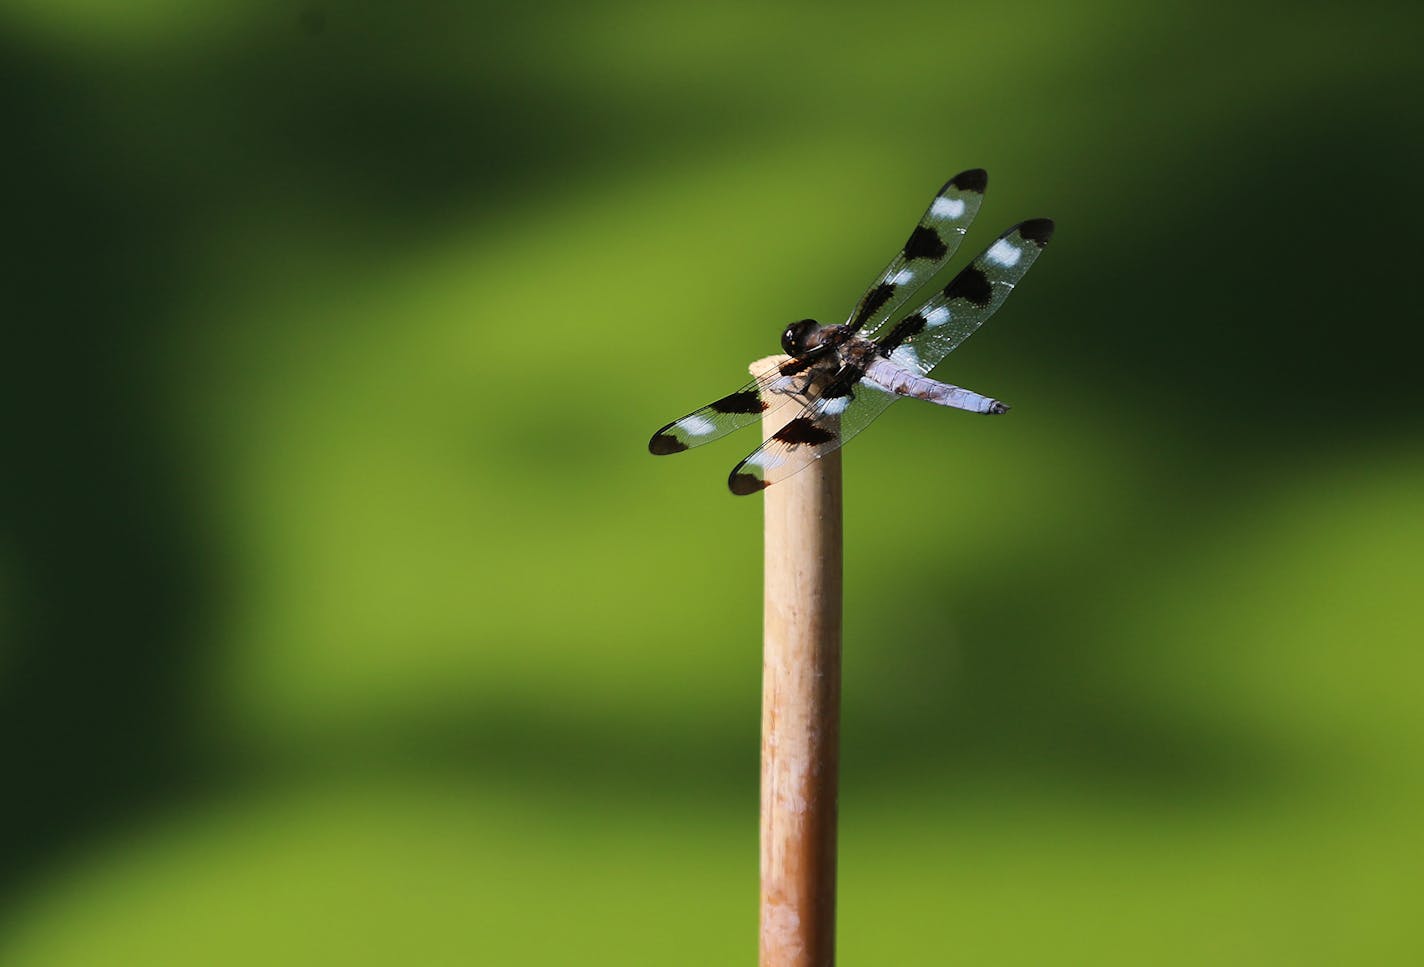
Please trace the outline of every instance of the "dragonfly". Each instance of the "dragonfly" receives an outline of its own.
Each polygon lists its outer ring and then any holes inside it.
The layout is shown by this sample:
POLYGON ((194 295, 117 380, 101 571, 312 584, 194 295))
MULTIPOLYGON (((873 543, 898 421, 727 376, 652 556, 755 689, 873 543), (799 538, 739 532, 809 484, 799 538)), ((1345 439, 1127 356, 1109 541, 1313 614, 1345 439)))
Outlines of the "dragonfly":
POLYGON ((908 397, 977 414, 998 415, 1010 410, 1007 403, 929 377, 931 371, 1000 308, 1048 243, 1055 229, 1052 219, 1036 218, 1015 224, 914 311, 897 318, 897 312, 939 272, 953 256, 982 204, 988 178, 983 168, 957 173, 939 190, 904 244, 841 325, 822 325, 811 318, 795 322, 784 330, 780 343, 787 357, 736 391, 661 427, 649 440, 649 451, 656 456, 678 453, 712 441, 758 421, 788 405, 799 406, 795 414, 732 470, 727 484, 734 495, 750 495, 791 476, 844 445, 896 401, 908 397))

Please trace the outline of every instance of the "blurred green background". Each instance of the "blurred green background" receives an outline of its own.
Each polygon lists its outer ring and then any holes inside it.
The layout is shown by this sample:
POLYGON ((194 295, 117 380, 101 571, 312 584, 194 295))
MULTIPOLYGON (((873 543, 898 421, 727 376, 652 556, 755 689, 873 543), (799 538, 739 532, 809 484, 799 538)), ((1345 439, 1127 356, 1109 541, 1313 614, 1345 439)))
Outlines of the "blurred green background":
POLYGON ((755 441, 742 437, 668 461, 644 452, 653 428, 736 386, 792 319, 840 320, 949 174, 984 165, 992 184, 965 255, 1020 218, 1054 216, 1059 234, 1013 300, 937 374, 1015 404, 1000 421, 903 404, 847 449, 847 563, 840 941, 843 964, 1404 964, 1424 960, 1419 907, 1424 768, 1424 460, 1417 273, 1423 145, 1418 4, 444 4, 15 0, 0 7, 9 424, 0 579, 1 959, 5 964, 739 964, 755 958, 760 506, 725 493, 725 472, 755 441))

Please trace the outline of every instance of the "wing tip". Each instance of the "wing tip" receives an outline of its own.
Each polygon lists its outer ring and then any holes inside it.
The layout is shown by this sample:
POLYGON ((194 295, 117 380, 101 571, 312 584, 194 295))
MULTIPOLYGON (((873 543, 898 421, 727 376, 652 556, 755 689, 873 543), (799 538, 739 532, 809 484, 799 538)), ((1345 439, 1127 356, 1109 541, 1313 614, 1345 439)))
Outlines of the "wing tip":
POLYGON ((1025 239, 1034 243, 1040 249, 1044 248, 1053 236, 1056 226, 1054 220, 1049 218, 1034 218, 1020 223, 1016 228, 1020 235, 1025 239))
POLYGON ((684 451, 689 448, 686 443, 663 431, 659 431, 650 438, 648 445, 649 452, 654 455, 667 455, 684 451))
POLYGON ((740 467, 731 473, 728 480, 729 489, 734 495, 743 496, 754 494, 768 487, 770 482, 752 474, 739 472, 740 467))
POLYGON ((981 168, 975 168, 961 172, 950 179, 941 190, 941 194, 951 189, 978 193, 983 194, 987 188, 988 174, 986 170, 981 168))

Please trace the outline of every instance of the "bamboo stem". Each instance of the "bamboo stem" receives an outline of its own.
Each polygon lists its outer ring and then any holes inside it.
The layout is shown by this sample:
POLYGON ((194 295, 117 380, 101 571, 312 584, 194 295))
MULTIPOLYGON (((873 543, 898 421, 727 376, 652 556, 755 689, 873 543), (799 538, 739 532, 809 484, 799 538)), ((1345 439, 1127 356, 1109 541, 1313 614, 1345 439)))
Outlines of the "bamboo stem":
MULTIPOLYGON (((761 769, 760 890, 760 967, 828 967, 834 963, 837 801, 841 667, 842 531, 841 462, 838 450, 764 492, 764 649, 761 769)), ((763 421, 764 437, 770 436, 795 414, 789 405, 763 421)), ((771 356, 751 365, 755 375, 786 358, 771 356)))

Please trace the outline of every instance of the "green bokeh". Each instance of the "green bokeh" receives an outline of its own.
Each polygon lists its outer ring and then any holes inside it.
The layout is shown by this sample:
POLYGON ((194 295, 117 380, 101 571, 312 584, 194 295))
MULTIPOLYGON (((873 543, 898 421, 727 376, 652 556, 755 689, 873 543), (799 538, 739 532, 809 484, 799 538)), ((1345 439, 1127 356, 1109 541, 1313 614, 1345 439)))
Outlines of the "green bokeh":
POLYGON ((1054 216, 1059 234, 1012 301, 938 373, 1015 405, 1004 420, 899 405, 846 451, 846 632, 839 942, 843 964, 1402 964, 1424 959, 1416 913, 1424 804, 1424 432, 1414 273, 1423 151, 1419 12, 1406 4, 820 4, 398 5, 12 2, 0 7, 0 102, 7 110, 9 411, 15 419, 0 575, 0 749, 6 769, 0 958, 5 964, 750 964, 755 949, 760 507, 725 493, 725 472, 755 441, 741 438, 665 461, 643 450, 653 428, 736 385, 791 319, 840 320, 949 173, 984 165, 993 180, 966 254, 1023 217, 1054 216))

